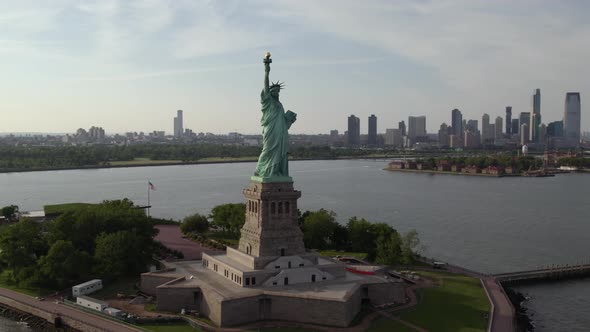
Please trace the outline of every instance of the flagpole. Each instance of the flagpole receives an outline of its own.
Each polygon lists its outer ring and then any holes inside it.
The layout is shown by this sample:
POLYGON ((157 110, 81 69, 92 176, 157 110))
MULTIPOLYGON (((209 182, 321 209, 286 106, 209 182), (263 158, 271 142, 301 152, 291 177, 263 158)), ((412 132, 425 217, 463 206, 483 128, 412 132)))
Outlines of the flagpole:
POLYGON ((148 199, 147 216, 150 217, 150 191, 151 189, 149 183, 150 183, 148 178, 147 189, 148 199))

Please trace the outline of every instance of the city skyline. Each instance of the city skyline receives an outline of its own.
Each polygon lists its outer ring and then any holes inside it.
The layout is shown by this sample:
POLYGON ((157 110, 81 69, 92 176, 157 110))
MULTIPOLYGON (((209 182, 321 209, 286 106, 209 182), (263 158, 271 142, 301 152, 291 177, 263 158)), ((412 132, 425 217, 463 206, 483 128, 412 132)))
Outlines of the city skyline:
MULTIPOLYGON (((330 129, 346 130, 346 116, 354 114, 363 120, 374 113, 378 117, 380 133, 411 116, 426 115, 429 133, 436 133, 443 122, 449 123, 448 111, 457 108, 465 119, 479 119, 483 113, 502 117, 506 105, 512 105, 514 115, 532 111, 530 92, 539 87, 543 92, 542 111, 544 124, 563 119, 563 95, 568 92, 579 92, 583 97, 590 93, 589 69, 582 60, 590 56, 590 48, 579 41, 590 38, 590 25, 583 15, 590 5, 583 2, 554 3, 550 2, 491 3, 482 1, 412 2, 372 2, 368 5, 351 1, 299 2, 231 2, 217 3, 101 2, 86 4, 66 1, 46 5, 25 2, 0 5, 0 58, 5 65, 0 83, 2 94, 0 132, 70 132, 97 124, 110 133, 163 130, 171 133, 170 115, 178 109, 184 110, 184 125, 198 132, 259 134, 259 121, 242 121, 261 111, 258 97, 262 84, 262 58, 265 51, 271 51, 276 64, 270 76, 288 83, 280 98, 286 108, 300 114, 291 132, 309 134, 328 133, 330 129)), ((582 104, 581 131, 589 131, 590 121, 582 104)), ((361 133, 367 133, 365 120, 361 124, 361 133)))

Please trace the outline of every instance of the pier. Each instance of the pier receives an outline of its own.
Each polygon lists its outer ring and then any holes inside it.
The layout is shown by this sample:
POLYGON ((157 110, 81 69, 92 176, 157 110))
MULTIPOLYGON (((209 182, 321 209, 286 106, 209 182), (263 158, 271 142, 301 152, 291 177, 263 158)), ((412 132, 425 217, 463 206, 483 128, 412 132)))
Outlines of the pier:
POLYGON ((580 264, 578 265, 574 265, 554 266, 533 270, 498 274, 494 275, 495 279, 502 284, 515 284, 531 282, 537 282, 561 280, 566 279, 590 277, 590 264, 580 264))

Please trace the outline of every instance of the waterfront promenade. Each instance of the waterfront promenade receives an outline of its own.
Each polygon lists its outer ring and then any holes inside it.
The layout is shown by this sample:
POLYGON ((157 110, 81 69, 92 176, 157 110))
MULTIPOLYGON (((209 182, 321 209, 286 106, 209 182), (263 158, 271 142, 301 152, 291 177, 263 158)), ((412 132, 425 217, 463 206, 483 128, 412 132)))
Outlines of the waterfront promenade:
POLYGON ((62 303, 57 303, 48 300, 44 301, 40 301, 33 297, 4 288, 0 288, 0 303, 7 306, 26 312, 44 319, 53 324, 56 317, 60 317, 63 323, 76 329, 89 332, 100 332, 104 331, 113 332, 139 332, 143 330, 111 320, 107 319, 91 313, 80 310, 62 303))

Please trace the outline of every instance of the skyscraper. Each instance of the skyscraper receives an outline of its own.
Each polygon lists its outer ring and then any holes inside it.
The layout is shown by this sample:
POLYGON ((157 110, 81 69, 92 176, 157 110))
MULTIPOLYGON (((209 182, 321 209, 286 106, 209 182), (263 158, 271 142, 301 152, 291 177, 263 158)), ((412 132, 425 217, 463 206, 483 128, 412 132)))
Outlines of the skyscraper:
POLYGON ((411 144, 415 143, 417 138, 422 138, 426 136, 426 116, 420 116, 416 117, 412 116, 409 116, 408 121, 408 135, 407 135, 410 140, 411 144))
POLYGON ((373 113, 368 119, 368 144, 369 146, 373 146, 377 145, 377 118, 373 113))
POLYGON ((496 141, 502 139, 503 137, 502 133, 503 123, 503 119, 499 116, 498 116, 495 121, 495 133, 494 137, 496 141))
POLYGON ((174 119, 174 137, 180 137, 182 136, 184 131, 183 126, 183 113, 182 109, 177 111, 177 115, 174 119))
POLYGON ((509 138, 512 133, 512 122, 511 124, 512 118, 512 107, 510 106, 506 106, 506 113, 505 124, 506 122, 505 129, 506 134, 509 138))
POLYGON ((347 142, 349 146, 360 146, 360 120, 357 116, 352 115, 348 117, 348 142, 347 142))
POLYGON ((452 124, 451 122, 452 130, 454 135, 461 136, 464 130, 463 125, 462 113, 457 109, 456 108, 452 110, 452 124))
POLYGON ((398 123, 398 129, 400 129, 401 133, 402 136, 406 136, 407 134, 406 129, 406 125, 404 121, 402 119, 402 121, 398 123))
POLYGON ((555 122, 550 122, 547 127, 547 135, 551 137, 562 137, 563 135, 563 121, 553 121, 555 122))
POLYGON ((520 139, 521 145, 525 145, 529 140, 529 134, 528 125, 527 123, 523 123, 522 125, 521 123, 520 130, 521 137, 520 139))
POLYGON ((491 140, 493 140, 494 134, 494 133, 491 129, 490 122, 490 118, 488 114, 484 113, 482 117, 481 137, 482 143, 483 144, 485 145, 487 143, 491 140))
MULTIPOLYGON (((530 112, 521 112, 519 118, 519 122, 521 137, 522 135, 522 125, 527 123, 527 131, 529 128, 530 122, 530 112)), ((528 138, 530 134, 528 131, 526 133, 527 138, 527 142, 528 142, 528 138)))
POLYGON ((580 141, 581 133, 581 101, 579 92, 568 92, 566 95, 565 102, 563 124, 563 129, 564 135, 567 141, 574 145, 578 145, 580 141))
POLYGON ((534 142, 535 143, 539 142, 539 127, 541 124, 541 115, 537 113, 532 112, 530 113, 530 117, 529 132, 530 130, 529 138, 530 142, 534 142))
POLYGON ((533 113, 540 115, 541 113, 541 96, 540 89, 535 89, 535 92, 533 96, 532 97, 532 101, 533 113))
POLYGON ((511 131, 512 135, 515 135, 519 133, 519 128, 520 124, 519 123, 519 119, 515 119, 517 118, 513 119, 512 120, 512 126, 511 131))
POLYGON ((442 147, 448 147, 450 144, 449 133, 448 126, 446 123, 442 123, 439 130, 438 134, 439 146, 442 147))
POLYGON ((535 89, 534 95, 533 93, 532 98, 532 111, 530 115, 529 130, 529 142, 538 142, 539 138, 539 132, 538 134, 539 127, 541 123, 541 96, 540 89, 535 89))

